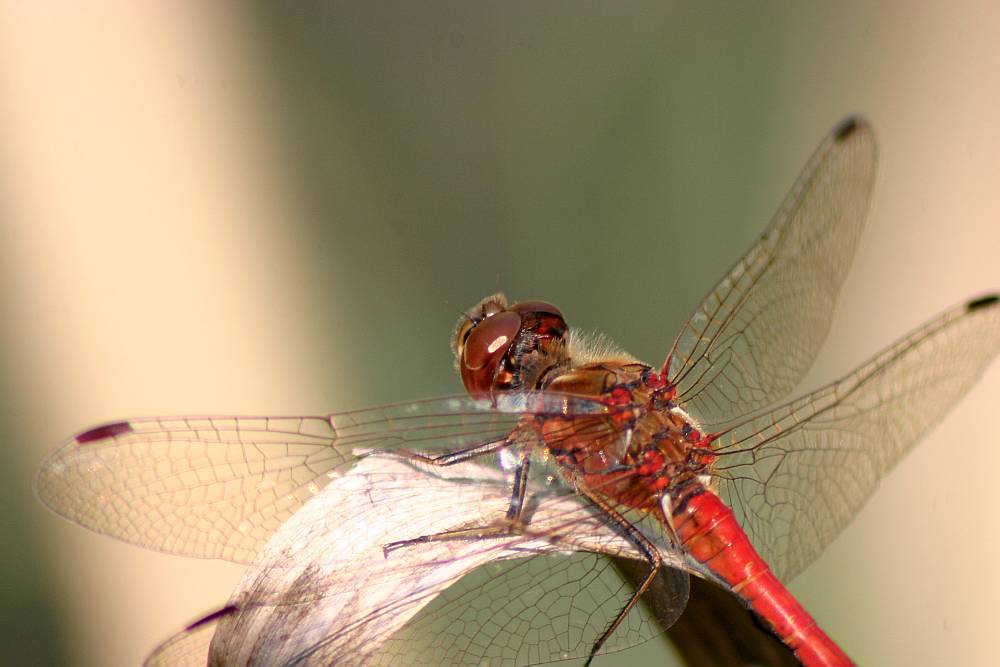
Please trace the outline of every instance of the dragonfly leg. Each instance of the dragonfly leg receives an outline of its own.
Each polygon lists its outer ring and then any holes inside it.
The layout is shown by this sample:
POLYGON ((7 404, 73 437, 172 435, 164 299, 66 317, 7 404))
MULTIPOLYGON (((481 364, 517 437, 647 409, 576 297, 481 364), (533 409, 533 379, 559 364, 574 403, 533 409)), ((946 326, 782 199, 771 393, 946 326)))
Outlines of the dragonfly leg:
POLYGON ((643 594, 649 589, 662 567, 662 557, 656 547, 624 516, 607 503, 598 497, 583 493, 586 497, 604 513, 609 519, 620 527, 624 536, 635 546, 649 563, 650 569, 648 573, 637 588, 633 595, 596 641, 583 667, 589 666, 599 650, 638 602, 643 594))
POLYGON ((498 537, 523 533, 523 526, 522 517, 526 492, 529 467, 529 459, 527 454, 523 452, 516 468, 510 503, 505 516, 502 522, 494 525, 450 530, 406 540, 396 541, 383 545, 383 554, 386 556, 395 549, 424 543, 457 539, 468 539, 498 537))
POLYGON ((376 454, 382 456, 389 456, 436 466, 449 466, 459 464, 481 456, 495 453, 510 444, 510 439, 506 437, 500 439, 477 444, 473 446, 433 456, 405 449, 387 450, 371 450, 368 455, 376 454))

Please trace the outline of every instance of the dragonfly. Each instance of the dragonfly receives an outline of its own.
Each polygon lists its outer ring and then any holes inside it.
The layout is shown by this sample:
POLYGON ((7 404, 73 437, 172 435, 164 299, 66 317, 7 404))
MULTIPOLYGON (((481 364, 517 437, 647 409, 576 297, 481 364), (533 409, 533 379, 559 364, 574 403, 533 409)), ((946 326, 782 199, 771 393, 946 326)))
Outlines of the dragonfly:
POLYGON ((953 305, 834 382, 790 399, 823 345, 870 206, 878 159, 874 132, 864 119, 850 116, 824 138, 766 230, 702 300, 680 330, 660 367, 640 362, 603 337, 570 329, 560 308, 541 300, 510 303, 502 293, 486 298, 462 315, 451 344, 466 394, 346 412, 295 416, 190 416, 139 418, 103 424, 81 432, 43 461, 36 478, 37 495, 54 511, 91 530, 162 552, 246 563, 249 570, 229 601, 156 647, 147 664, 525 665, 567 660, 590 664, 597 656, 635 645, 661 633, 682 614, 692 574, 732 592, 806 667, 852 665, 852 660, 788 591, 784 583, 807 567, 857 513, 882 478, 970 389, 1000 350, 1000 295, 990 292, 953 305))

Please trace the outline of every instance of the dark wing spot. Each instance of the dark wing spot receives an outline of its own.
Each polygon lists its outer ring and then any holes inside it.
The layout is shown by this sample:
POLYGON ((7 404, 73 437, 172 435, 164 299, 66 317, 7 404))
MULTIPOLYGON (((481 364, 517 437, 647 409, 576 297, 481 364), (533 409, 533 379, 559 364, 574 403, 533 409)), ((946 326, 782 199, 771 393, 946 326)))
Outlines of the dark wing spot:
POLYGON ((218 619, 235 613, 239 609, 234 605, 228 605, 192 623, 184 629, 186 631, 190 631, 207 624, 215 621, 218 619))
POLYGON ((75 437, 75 442, 80 445, 113 437, 125 433, 131 433, 133 430, 129 422, 125 421, 121 421, 102 425, 91 429, 80 434, 75 437))
POLYGON ((1000 301, 1000 295, 996 294, 993 294, 985 296, 970 301, 967 305, 967 311, 971 311, 991 306, 1000 301))
POLYGON ((848 138, 858 129, 861 124, 861 119, 857 116, 850 116, 842 121, 833 131, 833 137, 835 141, 842 142, 848 138))

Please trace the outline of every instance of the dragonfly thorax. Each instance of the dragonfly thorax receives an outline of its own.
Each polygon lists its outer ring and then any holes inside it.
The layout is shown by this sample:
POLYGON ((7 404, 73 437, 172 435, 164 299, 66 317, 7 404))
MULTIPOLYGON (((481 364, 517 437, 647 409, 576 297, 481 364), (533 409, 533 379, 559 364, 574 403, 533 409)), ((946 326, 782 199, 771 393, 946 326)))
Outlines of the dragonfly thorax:
POLYGON ((705 437, 690 416, 673 402, 673 388, 649 367, 638 362, 626 363, 607 360, 576 367, 557 377, 545 387, 549 390, 595 396, 609 405, 609 413, 592 419, 547 417, 543 426, 543 441, 570 478, 578 478, 590 489, 622 505, 634 508, 655 510, 660 505, 658 499, 691 480, 703 477, 708 473, 714 460, 705 437))

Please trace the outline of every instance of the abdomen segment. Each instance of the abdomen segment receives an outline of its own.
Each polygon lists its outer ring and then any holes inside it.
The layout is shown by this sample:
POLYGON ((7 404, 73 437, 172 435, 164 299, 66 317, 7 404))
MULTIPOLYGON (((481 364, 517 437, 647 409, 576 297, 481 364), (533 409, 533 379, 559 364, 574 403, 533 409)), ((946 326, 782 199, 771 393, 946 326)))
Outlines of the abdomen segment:
POLYGON ((848 667, 855 664, 826 634, 776 577, 756 551, 729 509, 714 492, 699 486, 688 487, 674 504, 672 514, 675 532, 685 550, 721 580, 767 623, 780 640, 788 646, 806 667, 848 667))

